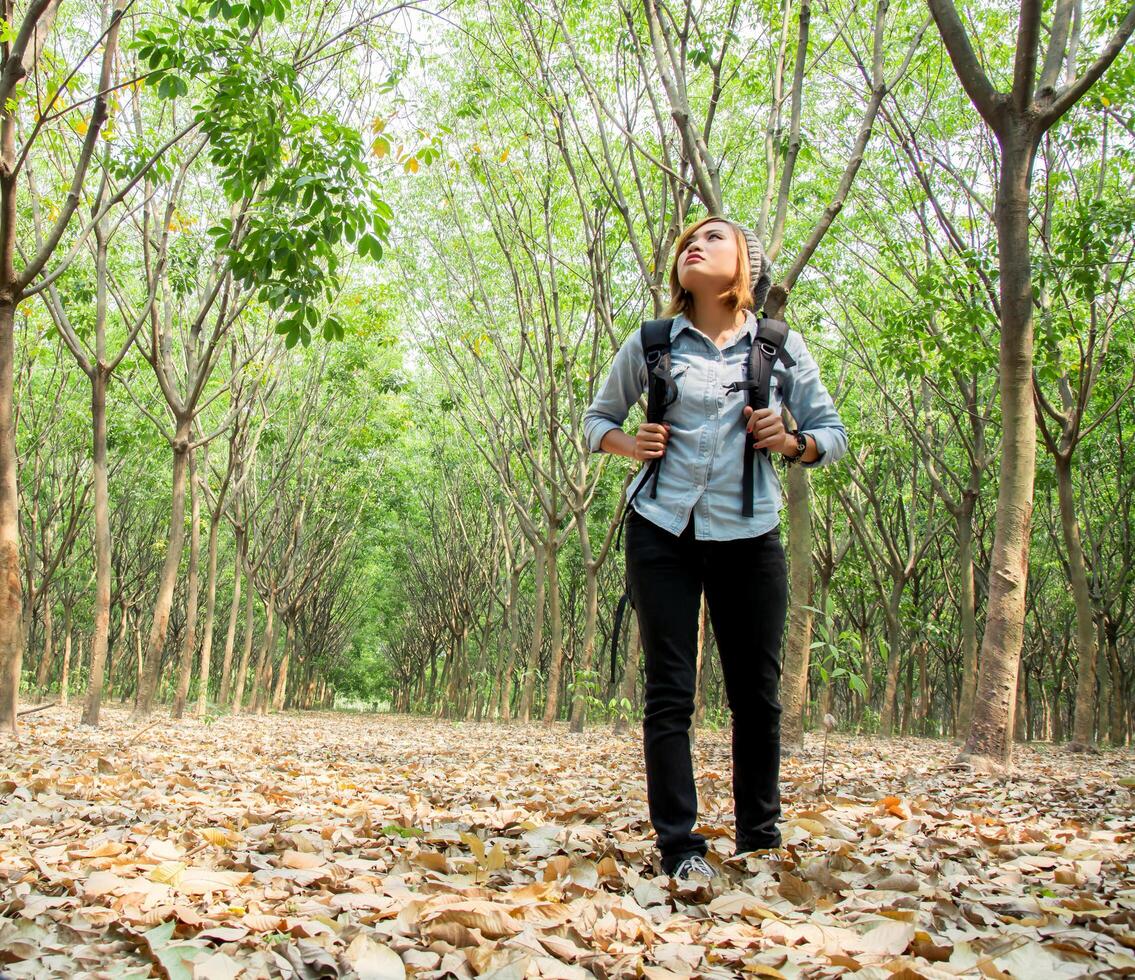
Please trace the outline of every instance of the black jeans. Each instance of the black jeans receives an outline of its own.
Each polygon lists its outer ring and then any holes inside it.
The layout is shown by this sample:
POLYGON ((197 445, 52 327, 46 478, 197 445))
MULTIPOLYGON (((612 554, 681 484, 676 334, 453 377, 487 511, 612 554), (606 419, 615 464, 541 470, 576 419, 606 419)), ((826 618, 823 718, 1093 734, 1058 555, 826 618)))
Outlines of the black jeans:
POLYGON ((693 832, 697 816, 697 798, 688 732, 694 708, 698 619, 703 588, 717 645, 732 719, 733 789, 737 851, 781 846, 776 824, 780 814, 779 779, 780 748, 779 653, 787 610, 787 565, 778 527, 761 536, 727 541, 696 541, 693 516, 680 537, 660 528, 631 509, 626 523, 626 556, 629 595, 637 611, 645 657, 646 688, 643 727, 649 810, 666 874, 686 855, 706 852, 706 838, 693 832))

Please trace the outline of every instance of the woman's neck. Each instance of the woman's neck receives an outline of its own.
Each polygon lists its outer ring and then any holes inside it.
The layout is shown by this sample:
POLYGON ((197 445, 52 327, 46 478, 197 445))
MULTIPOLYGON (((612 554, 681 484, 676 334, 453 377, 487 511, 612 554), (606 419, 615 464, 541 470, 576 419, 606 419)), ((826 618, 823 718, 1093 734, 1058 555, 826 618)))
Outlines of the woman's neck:
POLYGON ((743 310, 732 310, 715 297, 698 298, 695 294, 692 311, 689 316, 691 323, 717 345, 721 347, 721 341, 730 339, 744 322, 745 314, 743 310))

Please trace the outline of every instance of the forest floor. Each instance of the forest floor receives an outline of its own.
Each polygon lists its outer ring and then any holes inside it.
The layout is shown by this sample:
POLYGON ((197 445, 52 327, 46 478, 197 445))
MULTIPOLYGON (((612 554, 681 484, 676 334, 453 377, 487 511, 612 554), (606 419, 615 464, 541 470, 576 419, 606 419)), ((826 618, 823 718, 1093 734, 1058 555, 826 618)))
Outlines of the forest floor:
POLYGON ((616 735, 606 726, 574 736, 563 726, 475 724, 386 715, 294 714, 173 723, 164 714, 144 726, 112 706, 98 731, 78 726, 78 709, 55 708, 25 719, 19 738, 0 736, 0 977, 266 978, 271 977, 615 977, 1065 977, 1135 973, 1135 753, 1075 755, 1048 745, 1020 746, 1012 778, 983 777, 953 764, 957 748, 947 741, 831 736, 821 786, 822 736, 809 736, 805 753, 782 767, 784 849, 733 859, 728 733, 700 732, 695 752, 703 825, 718 879, 677 884, 658 872, 645 795, 639 728, 616 735))

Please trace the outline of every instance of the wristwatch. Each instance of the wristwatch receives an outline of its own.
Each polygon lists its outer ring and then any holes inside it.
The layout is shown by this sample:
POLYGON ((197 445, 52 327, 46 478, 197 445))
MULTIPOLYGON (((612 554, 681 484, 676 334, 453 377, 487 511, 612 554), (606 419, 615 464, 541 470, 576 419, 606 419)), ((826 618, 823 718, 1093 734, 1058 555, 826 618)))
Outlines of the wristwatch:
POLYGON ((805 435, 798 430, 793 429, 789 434, 795 437, 797 448, 797 453, 793 456, 783 455, 786 465, 791 465, 800 461, 805 453, 807 448, 807 443, 805 435))

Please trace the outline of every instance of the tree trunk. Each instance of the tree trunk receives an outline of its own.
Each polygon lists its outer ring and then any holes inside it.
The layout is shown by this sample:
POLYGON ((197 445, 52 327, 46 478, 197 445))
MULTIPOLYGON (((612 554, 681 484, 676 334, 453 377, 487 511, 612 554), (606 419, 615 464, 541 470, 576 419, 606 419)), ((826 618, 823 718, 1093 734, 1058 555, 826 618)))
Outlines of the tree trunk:
POLYGON ((44 647, 40 662, 39 675, 37 679, 37 687, 41 692, 45 692, 50 675, 50 670, 54 656, 53 641, 53 614, 51 597, 48 591, 44 589, 43 593, 44 607, 43 611, 44 631, 44 647))
MULTIPOLYGON (((10 295, 0 301, 0 731, 16 732, 23 651, 22 610, 22 589, 20 575, 20 545, 18 525, 18 483, 14 420, 14 305, 10 295)), ((14 252, 15 220, 15 189, 10 178, 0 177, 6 221, 5 230, 11 241, 0 243, 9 263, 14 252)), ((14 127, 6 124, 3 128, 5 145, 14 140, 14 127)), ((14 146, 4 145, 3 150, 6 159, 14 159, 14 146)), ((5 278, 10 282, 15 278, 2 269, 5 278)))
POLYGON ((534 557, 535 591, 534 623, 518 715, 520 721, 526 722, 530 720, 534 701, 536 674, 538 668, 543 637, 544 604, 546 564, 546 553, 544 547, 536 546, 536 553, 534 557))
POLYGON ((500 679, 498 715, 501 721, 509 722, 511 714, 511 685, 519 638, 519 617, 518 613, 520 572, 515 570, 510 573, 510 580, 507 612, 508 650, 502 675, 500 679))
POLYGON ((68 702, 68 688, 73 636, 72 629, 72 606, 68 602, 65 606, 65 627, 62 670, 60 686, 60 703, 65 706, 68 702))
MULTIPOLYGON (((640 633, 637 612, 632 608, 627 608, 629 618, 627 652, 624 676, 619 700, 633 706, 637 688, 639 661, 641 654, 640 633)), ((629 723, 629 710, 621 707, 613 730, 617 733, 624 731, 629 723)))
POLYGON ((543 718, 544 724, 551 724, 556 720, 559 704, 559 690, 563 656, 563 639, 557 551, 554 531, 550 531, 547 552, 548 569, 547 582, 549 605, 549 625, 552 645, 547 682, 547 694, 543 718))
POLYGON ((232 686, 232 661, 234 649, 236 624, 238 619, 241 594, 242 568, 242 548, 243 536, 238 529, 236 536, 233 588, 221 673, 221 682, 218 702, 221 706, 228 705, 232 686))
POLYGON ((294 618, 289 617, 286 626, 285 651, 278 669, 272 700, 272 707, 274 711, 283 711, 287 687, 288 672, 295 639, 295 631, 294 618))
POLYGON ((572 732, 582 732, 586 716, 587 698, 586 686, 591 685, 598 691, 598 675, 591 677, 594 659, 598 604, 598 568, 591 563, 587 563, 585 570, 585 616, 582 657, 577 674, 577 683, 573 701, 570 728, 572 732))
POLYGON ((1010 137, 1000 137, 1002 157, 995 211, 999 253, 1001 318, 999 366, 1003 433, 993 547, 990 566, 987 621, 981 649, 979 675, 971 723, 961 757, 983 768, 999 769, 1012 763, 1012 718, 1023 635, 1035 466, 1035 420, 1032 387, 1033 347, 1032 286, 1028 228, 1029 190, 1035 143, 1023 124, 1009 124, 1010 137))
POLYGON ((109 376, 104 364, 96 363, 90 380, 92 403, 92 473, 94 493, 95 598, 91 652, 91 666, 81 724, 98 727, 104 681, 104 673, 108 650, 111 592, 111 548, 107 453, 106 391, 109 376))
POLYGON ((254 591, 250 577, 246 584, 245 630, 241 660, 236 674, 235 683, 233 687, 232 714, 237 716, 242 710, 243 697, 253 642, 255 622, 254 591))
POLYGON ((265 633, 258 655, 253 675, 253 687, 250 711, 257 714, 265 713, 268 697, 268 680, 271 676, 271 671, 277 639, 276 595, 270 592, 267 605, 265 633))
POLYGON ((190 548, 187 587, 188 591, 185 635, 180 660, 177 686, 172 714, 175 720, 183 717, 191 679, 193 661, 196 651, 199 585, 200 521, 200 494, 197 483, 196 454, 190 449, 188 462, 190 505, 190 548))
POLYGON ((789 593, 792 598, 789 607, 788 626, 781 686, 782 712, 781 747, 783 753, 790 754, 803 748, 804 730, 804 715, 807 699, 813 624, 812 602, 813 588, 812 535, 808 472, 801 466, 792 466, 788 473, 788 506, 790 577, 789 593))
POLYGON ((147 646, 139 695, 135 715, 143 719, 151 713, 159 685, 162 655, 168 631, 169 617, 184 540, 184 515, 189 449, 189 425, 179 424, 173 447, 172 493, 169 544, 161 573, 147 646))
POLYGON ((1067 554, 1069 578, 1076 613, 1077 629, 1076 633, 1077 679, 1071 749, 1075 751, 1091 751, 1095 746, 1095 719, 1097 703, 1096 662, 1097 651, 1096 632, 1088 580, 1075 506, 1070 457, 1062 455, 1054 456, 1062 530, 1067 554))
POLYGON ((962 650, 962 668, 961 691, 958 712, 957 729, 958 733, 965 733, 969 728, 977 683, 978 665, 978 645, 975 603, 972 516, 975 501, 972 496, 967 496, 957 516, 956 529, 958 543, 959 579, 959 594, 962 650))
POLYGON ((886 611, 888 634, 888 651, 883 702, 880 719, 880 733, 885 736, 892 734, 895 713, 900 664, 901 620, 901 604, 904 582, 897 578, 893 583, 886 611))
MULTIPOLYGON (((211 515, 208 546, 206 611, 203 629, 199 686, 195 713, 199 718, 206 714, 211 666, 211 654, 213 639, 216 602, 218 547, 220 516, 219 510, 217 514, 211 515)), ((231 661, 231 648, 228 652, 231 661)))

